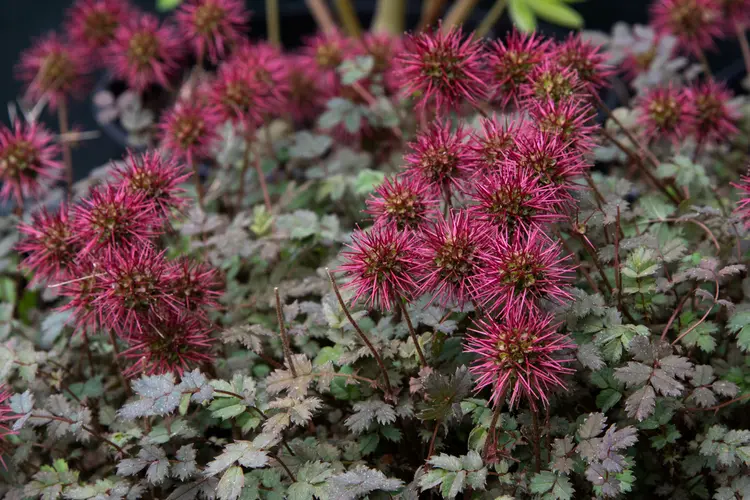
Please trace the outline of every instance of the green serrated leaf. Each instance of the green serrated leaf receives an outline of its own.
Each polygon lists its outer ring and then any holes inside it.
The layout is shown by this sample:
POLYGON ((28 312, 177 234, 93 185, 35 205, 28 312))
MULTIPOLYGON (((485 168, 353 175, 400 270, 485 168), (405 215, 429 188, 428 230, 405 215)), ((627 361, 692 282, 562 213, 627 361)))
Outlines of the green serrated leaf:
POLYGON ((620 401, 622 397, 622 393, 614 389, 605 389, 597 395, 596 399, 596 403, 599 408, 605 413, 616 405, 620 401))
POLYGON ((243 469, 238 466, 233 466, 226 470, 219 482, 216 490, 219 500, 237 500, 240 496, 243 487, 245 482, 243 469))
POLYGON ((639 205, 643 210, 645 215, 650 219, 656 219, 661 220, 669 217, 676 211, 676 207, 675 207, 660 196, 656 195, 649 195, 639 199, 639 205))
POLYGON ((380 431, 383 436, 390 441, 395 442, 400 442, 402 438, 402 434, 400 429, 394 427, 389 425, 389 426, 380 427, 380 431))
POLYGON ((360 453, 364 456, 368 455, 376 450, 379 443, 380 439, 377 433, 363 435, 359 440, 360 449, 360 453))

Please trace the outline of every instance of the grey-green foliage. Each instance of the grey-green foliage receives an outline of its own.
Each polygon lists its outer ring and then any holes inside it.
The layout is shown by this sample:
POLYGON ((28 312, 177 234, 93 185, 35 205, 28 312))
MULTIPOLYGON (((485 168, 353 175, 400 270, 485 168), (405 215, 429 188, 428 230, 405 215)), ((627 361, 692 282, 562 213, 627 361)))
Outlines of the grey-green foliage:
POLYGON ((441 454, 429 458, 428 462, 432 468, 422 476, 419 483, 422 491, 432 488, 438 488, 443 498, 454 498, 468 487, 475 489, 484 489, 488 471, 484 464, 480 455, 475 451, 471 451, 467 454, 459 457, 441 454))

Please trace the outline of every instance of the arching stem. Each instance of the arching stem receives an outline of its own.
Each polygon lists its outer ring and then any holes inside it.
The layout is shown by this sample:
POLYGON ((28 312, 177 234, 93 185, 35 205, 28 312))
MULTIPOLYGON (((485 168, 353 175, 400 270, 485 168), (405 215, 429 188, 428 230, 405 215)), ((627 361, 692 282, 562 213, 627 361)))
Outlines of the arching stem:
POLYGON ((427 367, 428 365, 424 355, 419 344, 418 338, 416 332, 414 328, 409 314, 405 306, 405 302, 401 297, 397 300, 402 314, 405 320, 410 334, 414 343, 422 367, 427 367))
POLYGON ((358 324, 352 316, 342 297, 338 286, 332 272, 326 267, 326 272, 328 276, 339 304, 348 320, 360 338, 365 344, 373 355, 378 365, 383 376, 385 389, 388 395, 391 396, 393 392, 385 365, 380 355, 358 324))

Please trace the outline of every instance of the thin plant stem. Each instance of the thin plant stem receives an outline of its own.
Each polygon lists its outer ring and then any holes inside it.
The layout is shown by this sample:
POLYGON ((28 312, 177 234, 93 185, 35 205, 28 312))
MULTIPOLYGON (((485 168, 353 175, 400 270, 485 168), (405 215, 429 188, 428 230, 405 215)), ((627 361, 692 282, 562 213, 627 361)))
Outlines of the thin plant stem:
POLYGON ((675 345, 679 341, 693 331, 704 322, 713 309, 716 305, 718 300, 720 290, 719 281, 714 274, 715 294, 711 305, 704 314, 699 321, 698 321, 683 332, 673 341, 671 345, 675 345))
POLYGON ((265 4, 266 10, 266 23, 269 43, 277 48, 281 48, 281 34, 280 23, 279 4, 279 0, 266 0, 265 4))
POLYGON ((205 212, 205 191, 200 176, 199 167, 197 163, 191 155, 188 160, 193 172, 193 179, 195 188, 197 194, 198 204, 201 210, 205 212))
POLYGON ((276 304, 277 319, 279 324, 279 330, 282 343, 282 348, 293 377, 296 378, 297 374, 294 364, 288 336, 285 326, 278 287, 274 288, 276 304))
POLYGON ((263 196, 266 209, 270 212, 274 209, 273 208, 268 188, 263 170, 260 161, 260 155, 256 152, 253 163, 259 182, 263 196))
POLYGON ((116 338, 113 330, 108 328, 108 333, 111 345, 112 345, 114 354, 114 360, 115 366, 117 370, 118 377, 126 392, 126 394, 131 395, 131 389, 123 372, 122 367, 120 361, 120 353, 116 338))
POLYGON ((81 132, 75 131, 71 131, 65 134, 58 134, 55 139, 61 142, 78 142, 96 139, 100 137, 101 133, 98 131, 85 131, 81 132))
POLYGON ((556 234, 563 247, 566 251, 574 260, 578 269, 583 273, 586 280, 589 284, 594 292, 598 294, 600 292, 598 287, 594 280, 591 277, 588 271, 582 265, 580 260, 575 252, 571 248, 567 242, 563 237, 559 229, 555 228, 556 234))
POLYGON ((598 207, 600 211, 603 211, 603 205, 607 202, 597 187, 593 179, 589 173, 585 173, 584 177, 587 183, 591 189, 595 196, 596 202, 598 207))
POLYGON ((701 135, 695 148, 692 155, 691 162, 695 163, 697 159, 702 152, 703 148, 705 144, 705 136, 701 135))
POLYGON ((450 187, 447 183, 443 183, 443 193, 445 204, 445 217, 449 217, 448 216, 452 207, 452 195, 450 187))
POLYGON ((697 50, 697 57, 700 62, 707 77, 713 80, 713 74, 708 60, 706 56, 704 51, 698 46, 696 46, 697 50))
POLYGON ((330 11, 324 0, 306 0, 306 3, 320 29, 326 34, 333 34, 337 29, 336 24, 330 11))
MULTIPOLYGON (((97 439, 109 445, 118 451, 122 456, 128 456, 128 452, 118 445, 100 434, 89 426, 85 425, 81 428, 97 439)), ((49 415, 33 415, 29 418, 36 419, 44 419, 64 422, 73 425, 77 423, 73 420, 61 416, 49 415)))
POLYGON ((362 27, 356 13, 356 10, 350 0, 335 0, 334 4, 340 21, 343 26, 349 35, 356 38, 360 38, 362 35, 362 27))
MULTIPOLYGON (((73 187, 73 175, 72 154, 69 141, 61 141, 62 146, 65 171, 66 191, 68 199, 72 198, 73 187)), ((69 121, 67 103, 66 99, 61 99, 58 108, 58 118, 60 135, 65 136, 69 134, 69 121)))
POLYGON ((684 295, 673 312, 663 330, 661 335, 660 340, 664 340, 670 328, 676 319, 678 315, 682 309, 688 298, 693 294, 697 287, 694 287, 689 293, 684 295))
POLYGON ((491 448, 496 447, 496 428, 498 420, 499 420, 504 402, 505 394, 507 391, 508 386, 506 385, 502 388, 502 392, 497 400, 496 405, 494 409, 487 436, 482 453, 482 457, 486 462, 491 448))
POLYGON ((461 25, 468 18, 478 2, 478 0, 457 0, 445 16, 441 29, 445 34, 452 28, 461 25))
POLYGON ((280 464, 287 474, 292 481, 292 482, 296 482, 296 479, 294 475, 288 467, 281 459, 277 454, 268 454, 272 457, 280 464))
POLYGON ((422 367, 427 367, 428 365, 424 355, 419 344, 418 338, 410 317, 404 303, 404 299, 398 297, 397 301, 403 316, 406 322, 408 329, 413 341, 422 367))
MULTIPOLYGON (((377 102, 376 98, 364 87, 358 82, 354 82, 351 86, 352 89, 356 91, 358 95, 366 101, 370 107, 374 108, 376 106, 377 102)), ((390 127, 390 129, 393 134, 399 141, 403 141, 403 135, 401 131, 396 125, 390 127)))
MULTIPOLYGON (((648 180, 673 201, 678 204, 683 201, 681 195, 678 190, 674 193, 667 188, 662 181, 654 176, 639 154, 634 153, 628 148, 615 138, 604 127, 600 130, 604 136, 631 158, 646 176, 648 180)), ((659 166, 659 160, 650 150, 647 145, 644 145, 618 118, 601 99, 597 93, 593 93, 592 98, 597 107, 605 113, 622 131, 626 136, 638 149, 655 168, 659 166)))
POLYGON ((342 297, 338 286, 332 272, 326 267, 326 272, 328 276, 339 304, 348 320, 359 336, 373 355, 378 365, 383 376, 385 389, 389 396, 393 393, 387 371, 383 361, 380 355, 351 314, 342 297))
POLYGON ((423 0, 420 19, 417 27, 417 31, 423 31, 433 25, 439 17, 442 10, 447 0, 423 0))
POLYGON ((534 407, 531 412, 532 416, 533 438, 533 443, 532 443, 534 455, 534 464, 535 472, 539 472, 541 468, 541 453, 540 442, 541 438, 538 417, 538 410, 534 407))
POLYGON ((741 50, 745 67, 746 74, 750 74, 750 44, 747 38, 744 27, 738 20, 733 23, 734 27, 741 50))
POLYGON ((440 419, 436 420, 434 429, 431 438, 430 442, 427 456, 425 461, 429 461, 429 460, 434 453, 434 449, 437 435, 441 424, 440 419))
POLYGON ((700 227, 708 236, 711 240, 717 251, 717 253, 721 253, 721 248, 715 236, 711 230, 703 223, 699 221, 692 219, 666 218, 661 219, 653 219, 644 221, 649 224, 656 223, 681 223, 683 222, 688 223, 692 223, 700 227))
MULTIPOLYGON (((264 421, 268 420, 268 418, 259 408, 252 406, 247 407, 252 410, 264 421)), ((296 456, 296 455, 289 445, 282 432, 281 439, 282 443, 286 449, 292 456, 296 456)), ((241 400, 245 398, 238 394, 234 393, 230 391, 224 391, 216 389, 215 388, 215 392, 219 393, 223 393, 237 398, 241 400)))
POLYGON ((375 12, 371 25, 370 31, 374 33, 387 33, 398 36, 402 34, 405 28, 406 8, 407 1, 401 0, 379 0, 375 12))
POLYGON ((747 393, 733 399, 717 405, 711 407, 703 408, 699 407, 691 408, 686 408, 687 411, 717 411, 720 409, 730 405, 734 403, 739 402, 746 400, 750 398, 750 393, 747 393))
POLYGON ((283 366, 279 362, 271 358, 267 355, 261 350, 261 352, 257 353, 258 352, 255 353, 260 359, 264 361, 268 364, 275 368, 280 368, 283 366))
POLYGON ((507 5, 507 0, 496 0, 490 11, 485 16, 476 30, 474 34, 474 38, 481 38, 487 35, 492 28, 500 19, 507 5))
POLYGON ((621 298, 622 280, 620 266, 619 254, 620 222, 620 208, 618 204, 617 208, 616 221, 616 229, 614 235, 614 255, 615 277, 615 285, 618 291, 618 302, 622 308, 621 298))
POLYGON ((671 200, 678 205, 681 201, 679 193, 676 194, 671 191, 658 179, 653 175, 645 164, 640 156, 629 149, 620 141, 613 136, 605 129, 601 129, 601 134, 629 157, 644 174, 650 183, 656 187, 671 200))
POLYGON ((596 106, 606 114, 607 118, 612 120, 625 134, 628 138, 647 158, 653 165, 655 167, 659 165, 659 161, 651 151, 627 128, 602 100, 600 96, 596 93, 591 93, 596 106))
POLYGON ((595 249, 591 248, 587 243, 586 240, 579 235, 579 237, 582 241, 581 242, 584 247, 591 256, 594 264, 597 268, 602 279, 602 280, 611 296, 613 289, 605 273, 601 263, 599 259, 595 249))
POLYGON ((95 372, 94 364, 93 357, 87 332, 86 333, 85 328, 82 333, 84 347, 86 352, 87 357, 90 367, 92 376, 95 372))
POLYGON ((267 119, 263 127, 264 131, 266 149, 269 156, 271 158, 278 163, 278 158, 275 151, 273 143, 273 136, 271 128, 271 122, 267 119))
POLYGON ((236 211, 238 212, 242 210, 243 203, 245 194, 246 174, 250 164, 250 140, 251 134, 247 133, 246 136, 246 142, 240 172, 239 185, 236 206, 236 211))

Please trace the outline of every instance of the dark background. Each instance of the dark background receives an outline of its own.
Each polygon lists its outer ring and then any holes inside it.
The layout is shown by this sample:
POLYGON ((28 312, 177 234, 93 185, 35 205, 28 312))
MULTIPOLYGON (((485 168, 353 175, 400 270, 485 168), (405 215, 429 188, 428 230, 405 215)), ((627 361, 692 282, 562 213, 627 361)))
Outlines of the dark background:
MULTIPOLYGON (((5 104, 14 100, 23 90, 13 76, 13 70, 21 51, 30 45, 33 38, 49 31, 59 29, 64 18, 65 9, 72 4, 73 0, 0 0, 0 70, 3 76, 0 80, 0 121, 8 123, 9 119, 5 110, 5 104)), ((572 4, 582 15, 586 23, 586 28, 609 32, 613 24, 619 20, 631 23, 647 23, 648 0, 588 0, 581 3, 572 4)), ((314 32, 316 26, 307 11, 303 0, 281 0, 282 34, 284 45, 289 48, 299 45, 301 38, 314 32)), ((98 139, 91 140, 73 153, 77 177, 83 177, 89 170, 121 156, 123 152, 122 146, 103 133, 98 139)), ((97 126, 93 118, 90 99, 71 103, 71 125, 84 130, 96 130, 97 126)), ((720 50, 710 55, 711 62, 721 77, 721 69, 729 66, 739 58, 739 53, 732 43, 720 45, 720 50)), ((247 7, 253 11, 251 37, 265 38, 265 27, 264 0, 246 0, 247 7)), ((369 26, 376 0, 355 0, 363 26, 369 26)), ((495 0, 481 0, 467 24, 471 27, 477 24, 495 0)), ((406 0, 408 5, 409 27, 416 23, 420 9, 421 0, 406 0)), ((564 37, 566 30, 541 23, 540 30, 552 35, 564 37)), ((144 10, 155 10, 155 0, 130 0, 144 10)), ((503 33, 511 27, 506 14, 495 28, 495 33, 503 33)), ((51 127, 57 126, 47 115, 51 127)))

